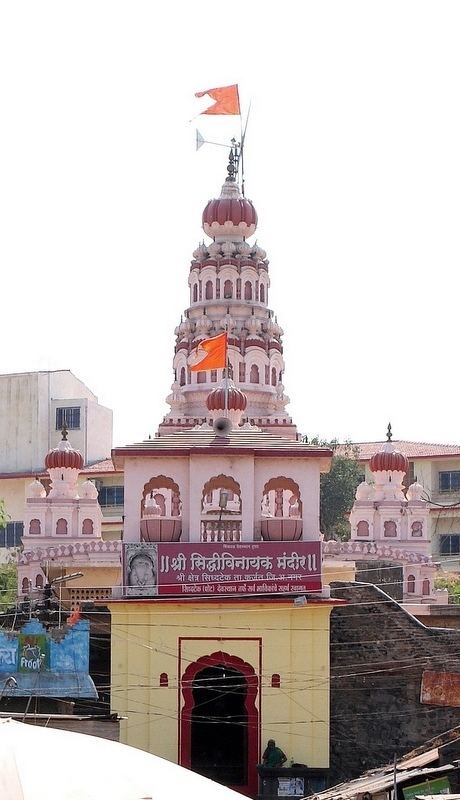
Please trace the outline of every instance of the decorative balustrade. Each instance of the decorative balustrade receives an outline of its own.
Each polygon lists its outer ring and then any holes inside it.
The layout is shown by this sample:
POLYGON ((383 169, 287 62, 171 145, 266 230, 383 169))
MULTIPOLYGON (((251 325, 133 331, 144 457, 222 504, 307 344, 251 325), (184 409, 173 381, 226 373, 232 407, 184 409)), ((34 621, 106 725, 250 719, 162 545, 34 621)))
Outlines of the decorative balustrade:
POLYGON ((231 520, 202 520, 201 525, 201 542, 237 542, 241 541, 241 528, 242 524, 241 520, 229 519, 231 520))

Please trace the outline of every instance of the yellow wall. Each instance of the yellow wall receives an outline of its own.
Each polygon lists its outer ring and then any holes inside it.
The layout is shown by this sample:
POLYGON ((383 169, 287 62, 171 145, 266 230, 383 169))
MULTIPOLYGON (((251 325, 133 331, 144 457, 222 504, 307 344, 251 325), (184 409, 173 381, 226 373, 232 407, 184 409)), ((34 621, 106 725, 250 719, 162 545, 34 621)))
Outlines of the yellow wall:
POLYGON ((265 748, 268 739, 273 737, 289 759, 315 767, 327 768, 329 753, 329 624, 330 604, 312 604, 296 608, 290 603, 194 603, 126 602, 108 603, 112 617, 112 711, 128 718, 121 723, 120 741, 151 752, 174 762, 178 762, 178 687, 181 676, 189 664, 201 657, 222 650, 249 663, 261 681, 257 704, 261 711, 261 748, 265 748), (169 675, 169 687, 159 687, 159 675, 164 672, 169 675), (280 673, 281 688, 271 688, 272 673, 280 673), (262 670, 259 666, 259 639, 262 643, 262 670))

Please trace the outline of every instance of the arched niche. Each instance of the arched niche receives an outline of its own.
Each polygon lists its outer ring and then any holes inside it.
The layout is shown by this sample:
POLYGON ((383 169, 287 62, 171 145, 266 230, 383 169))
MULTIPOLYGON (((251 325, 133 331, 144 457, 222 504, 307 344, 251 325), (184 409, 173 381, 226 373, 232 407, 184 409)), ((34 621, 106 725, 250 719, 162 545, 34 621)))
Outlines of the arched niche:
POLYGON ((68 525, 67 520, 63 518, 59 518, 57 521, 56 526, 56 535, 67 535, 68 533, 68 525))
POLYGON ((261 510, 263 515, 269 517, 281 517, 302 518, 302 503, 298 484, 291 478, 283 476, 279 476, 270 479, 264 486, 262 496, 262 501, 261 510))
POLYGON ((208 542, 222 541, 226 542, 241 541, 241 515, 242 511, 241 490, 240 486, 232 477, 221 474, 213 477, 207 481, 202 490, 201 507, 201 526, 200 535, 201 541, 208 542))
POLYGON ((33 519, 30 521, 29 528, 29 534, 32 535, 40 535, 41 533, 41 523, 39 519, 33 519))
POLYGON ((93 520, 89 518, 85 518, 83 521, 82 526, 82 534, 85 535, 92 535, 94 532, 94 527, 93 520))
POLYGON ((263 488, 261 506, 261 535, 264 540, 273 541, 296 541, 302 538, 303 527, 302 516, 302 504, 299 486, 293 479, 285 476, 279 476, 270 479, 263 488))
POLYGON ((356 530, 357 536, 362 537, 368 537, 369 535, 369 525, 368 521, 364 520, 360 520, 357 525, 357 529, 356 530))
POLYGON ((161 494, 164 502, 159 503, 162 512, 160 516, 180 517, 181 513, 181 509, 180 490, 178 484, 171 478, 164 475, 160 475, 152 478, 144 485, 143 494, 141 502, 141 517, 144 517, 145 501, 148 495, 154 497, 161 494))
POLYGON ((204 486, 202 492, 201 509, 203 514, 212 513, 220 513, 221 508, 219 502, 221 490, 227 491, 227 504, 225 509, 225 513, 236 513, 241 514, 241 489, 239 484, 230 476, 220 474, 209 479, 204 486))

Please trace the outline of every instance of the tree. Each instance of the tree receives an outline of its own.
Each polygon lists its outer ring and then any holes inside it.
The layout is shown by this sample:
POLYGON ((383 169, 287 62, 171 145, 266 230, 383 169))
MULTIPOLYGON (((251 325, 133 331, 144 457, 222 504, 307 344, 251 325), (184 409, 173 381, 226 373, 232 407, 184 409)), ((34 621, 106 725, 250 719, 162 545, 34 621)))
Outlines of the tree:
POLYGON ((4 500, 0 499, 0 529, 5 528, 10 518, 5 509, 5 507, 4 500))
MULTIPOLYGON (((350 539, 350 528, 348 517, 354 502, 356 488, 363 479, 363 468, 357 460, 359 450, 349 442, 342 446, 340 454, 336 451, 339 445, 337 438, 329 441, 314 437, 309 443, 331 448, 334 452, 330 472, 321 475, 320 490, 320 528, 326 539, 337 538, 344 540, 350 539)), ((303 440, 309 442, 306 436, 303 440)))
MULTIPOLYGON (((17 569, 15 564, 10 563, 0 565, 0 611, 4 611, 9 606, 14 605, 17 595, 17 569)), ((10 517, 6 511, 4 501, 0 499, 0 529, 5 528, 10 517)))

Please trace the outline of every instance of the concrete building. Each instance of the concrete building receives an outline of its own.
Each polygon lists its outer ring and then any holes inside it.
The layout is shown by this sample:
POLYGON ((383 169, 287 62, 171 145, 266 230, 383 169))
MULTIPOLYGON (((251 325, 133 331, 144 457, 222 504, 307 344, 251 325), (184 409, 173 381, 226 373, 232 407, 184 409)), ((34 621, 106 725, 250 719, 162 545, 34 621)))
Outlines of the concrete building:
POLYGON ((74 446, 82 453, 84 464, 90 464, 108 457, 112 444, 112 411, 98 403, 98 399, 90 389, 69 370, 56 370, 0 375, 0 474, 26 473, 30 475, 42 469, 44 455, 52 448, 57 446, 64 423, 72 435, 74 446))

